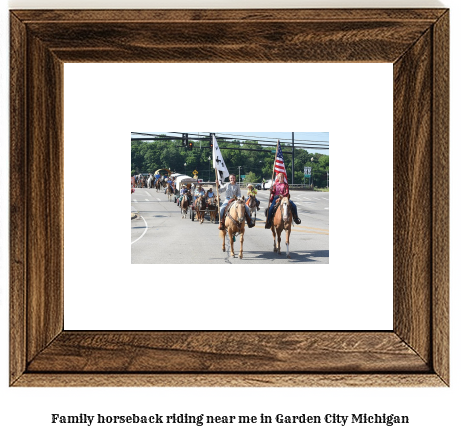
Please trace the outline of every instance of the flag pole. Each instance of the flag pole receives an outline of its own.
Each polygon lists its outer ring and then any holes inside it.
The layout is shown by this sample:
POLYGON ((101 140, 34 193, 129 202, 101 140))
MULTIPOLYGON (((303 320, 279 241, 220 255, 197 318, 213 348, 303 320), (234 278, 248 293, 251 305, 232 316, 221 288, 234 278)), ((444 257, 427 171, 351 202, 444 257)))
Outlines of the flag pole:
POLYGON ((216 186, 217 192, 218 206, 218 210, 217 210, 219 218, 219 225, 221 224, 220 209, 220 200, 219 187, 219 183, 217 171, 217 168, 215 168, 216 186))
MULTIPOLYGON (((274 181, 275 165, 278 151, 280 140, 278 140, 274 159, 273 170, 271 181, 270 193, 272 189, 274 181)), ((269 192, 269 197, 267 210, 266 223, 267 224, 269 216, 270 200, 270 198, 271 196, 269 192)))

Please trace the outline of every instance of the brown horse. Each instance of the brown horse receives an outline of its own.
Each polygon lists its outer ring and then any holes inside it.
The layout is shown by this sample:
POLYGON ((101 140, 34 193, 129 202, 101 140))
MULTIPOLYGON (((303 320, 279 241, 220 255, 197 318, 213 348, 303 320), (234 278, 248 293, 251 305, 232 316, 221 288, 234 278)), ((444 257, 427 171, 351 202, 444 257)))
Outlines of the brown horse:
POLYGON ((247 201, 246 202, 250 212, 250 216, 254 224, 256 221, 256 216, 257 206, 256 199, 254 195, 251 195, 247 201))
POLYGON ((159 192, 161 190, 162 186, 162 184, 159 178, 155 180, 155 186, 156 192, 159 192))
POLYGON ((197 217, 197 220, 199 220, 201 224, 204 222, 204 219, 206 207, 206 202, 205 197, 201 196, 200 196, 196 199, 195 204, 195 209, 197 217))
POLYGON ((292 221, 293 217, 289 200, 289 197, 282 197, 279 205, 273 217, 272 221, 271 230, 273 235, 274 243, 274 252, 281 254, 280 244, 281 242, 281 234, 284 229, 286 233, 286 248, 287 258, 291 258, 289 251, 289 237, 290 237, 292 221), (276 233, 277 235, 277 244, 276 241, 276 233))
POLYGON ((210 216, 210 222, 215 222, 216 220, 218 210, 217 205, 217 197, 207 198, 207 206, 210 216))
POLYGON ((182 218, 185 218, 187 214, 189 206, 190 206, 190 200, 187 194, 184 194, 180 204, 182 218))
POLYGON ((224 230, 220 230, 220 234, 222 238, 223 242, 222 247, 224 253, 225 249, 225 240, 226 232, 228 232, 230 244, 231 256, 235 258, 233 241, 234 237, 240 234, 240 247, 239 258, 243 258, 243 247, 245 227, 245 204, 244 197, 235 200, 231 205, 228 210, 228 212, 224 222, 225 228, 224 230))
POLYGON ((172 185, 168 184, 166 191, 166 193, 168 196, 168 201, 171 201, 171 197, 172 198, 174 193, 174 189, 173 189, 172 185))

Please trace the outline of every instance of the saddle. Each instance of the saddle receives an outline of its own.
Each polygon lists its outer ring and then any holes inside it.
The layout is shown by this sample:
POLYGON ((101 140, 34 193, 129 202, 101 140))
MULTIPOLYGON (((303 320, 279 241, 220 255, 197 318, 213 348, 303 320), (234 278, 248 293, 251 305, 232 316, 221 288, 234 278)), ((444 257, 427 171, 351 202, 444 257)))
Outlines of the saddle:
MULTIPOLYGON (((280 205, 280 204, 282 197, 279 196, 277 199, 273 209, 272 214, 271 216, 275 214, 277 210, 280 205)), ((266 210, 265 208, 265 216, 267 217, 269 209, 268 207, 266 210)), ((271 218, 270 216, 269 218, 271 218)))
POLYGON ((225 220, 225 219, 231 206, 236 200, 236 198, 231 198, 233 199, 230 199, 224 211, 223 218, 224 222, 225 220))

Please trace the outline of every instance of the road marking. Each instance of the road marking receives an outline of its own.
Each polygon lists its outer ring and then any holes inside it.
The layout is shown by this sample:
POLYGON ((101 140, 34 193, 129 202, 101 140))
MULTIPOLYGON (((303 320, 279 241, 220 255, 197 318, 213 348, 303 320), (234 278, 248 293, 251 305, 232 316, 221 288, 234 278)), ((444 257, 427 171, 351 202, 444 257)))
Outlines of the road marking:
POLYGON ((149 199, 145 199, 145 201, 151 201, 149 199))
POLYGON ((138 202, 135 198, 133 201, 133 202, 137 203, 138 202))
POLYGON ((145 224, 145 229, 143 233, 139 238, 132 242, 131 241, 131 245, 138 241, 139 240, 144 236, 147 231, 148 228, 147 223, 143 217, 144 216, 140 216, 143 220, 145 224))
POLYGON ((161 199, 157 198, 158 201, 161 201, 161 199))
POLYGON ((327 207, 324 209, 329 210, 329 208, 327 207))
POLYGON ((330 200, 327 198, 322 197, 322 199, 326 200, 330 200))
POLYGON ((149 196, 151 196, 151 194, 147 191, 144 192, 149 196))

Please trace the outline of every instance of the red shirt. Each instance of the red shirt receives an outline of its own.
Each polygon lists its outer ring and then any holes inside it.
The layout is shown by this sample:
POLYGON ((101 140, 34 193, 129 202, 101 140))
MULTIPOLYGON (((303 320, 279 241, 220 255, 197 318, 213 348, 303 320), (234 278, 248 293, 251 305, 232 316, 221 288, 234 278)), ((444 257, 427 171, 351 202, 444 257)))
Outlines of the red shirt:
POLYGON ((289 185, 283 182, 278 182, 272 187, 271 192, 271 202, 275 196, 288 196, 289 192, 289 185))

